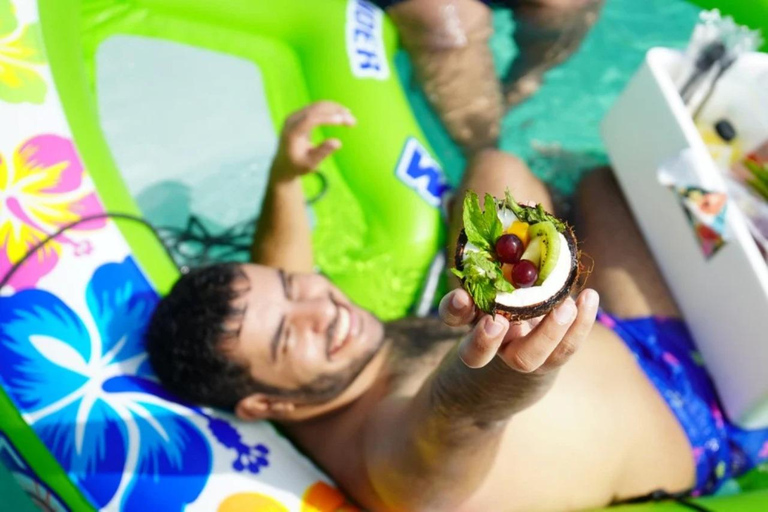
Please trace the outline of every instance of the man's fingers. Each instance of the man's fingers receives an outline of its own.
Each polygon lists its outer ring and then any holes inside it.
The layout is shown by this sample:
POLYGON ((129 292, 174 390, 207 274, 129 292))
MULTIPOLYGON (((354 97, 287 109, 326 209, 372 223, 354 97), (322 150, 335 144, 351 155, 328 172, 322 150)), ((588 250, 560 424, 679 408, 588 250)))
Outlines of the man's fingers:
POLYGON ((507 344, 501 352, 502 359, 513 369, 523 373, 530 373, 539 369, 547 360, 560 343, 577 316, 577 308, 572 298, 567 298, 565 301, 544 317, 538 325, 525 337, 513 340, 507 344))
POLYGON ((599 296, 596 291, 589 289, 585 289, 579 296, 576 302, 578 313, 575 320, 565 335, 560 343, 541 367, 542 371, 549 371, 564 365, 579 348, 586 339, 591 331, 594 324, 599 304, 599 296))
POLYGON ((311 149, 307 152, 305 166, 307 170, 311 170, 316 169, 321 162, 331 154, 341 147, 341 141, 337 139, 328 139, 321 144, 311 149))
POLYGON ((340 125, 353 126, 357 121, 348 109, 336 103, 324 101, 315 103, 298 113, 299 115, 295 118, 289 118, 289 122, 286 123, 286 128, 291 134, 300 135, 308 135, 316 127, 322 125, 340 125))
POLYGON ((475 318, 477 313, 470 295, 463 289, 459 288, 450 292, 443 297, 439 305, 439 314, 444 323, 452 327, 456 327, 470 324, 475 318))
POLYGON ((519 321, 511 323, 508 331, 506 337, 507 343, 509 343, 516 339, 521 338, 528 335, 532 329, 532 326, 529 321, 519 321))
POLYGON ((502 316, 496 314, 495 318, 489 315, 485 315, 480 320, 475 327, 462 341, 459 347, 459 355, 463 362, 471 368, 477 368, 482 367, 489 363, 495 356, 505 337, 506 332, 509 328, 509 322, 502 316))

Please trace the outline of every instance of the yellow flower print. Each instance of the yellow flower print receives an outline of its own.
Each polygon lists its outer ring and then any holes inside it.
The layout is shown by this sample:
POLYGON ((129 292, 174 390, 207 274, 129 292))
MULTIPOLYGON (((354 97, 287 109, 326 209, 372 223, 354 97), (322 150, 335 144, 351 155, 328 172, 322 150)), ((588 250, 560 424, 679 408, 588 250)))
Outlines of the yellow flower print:
POLYGON ((47 89, 46 83, 35 68, 44 63, 45 59, 42 48, 39 25, 35 23, 19 26, 11 0, 0 0, 0 99, 10 103, 19 103, 26 102, 38 104, 43 103, 47 89))

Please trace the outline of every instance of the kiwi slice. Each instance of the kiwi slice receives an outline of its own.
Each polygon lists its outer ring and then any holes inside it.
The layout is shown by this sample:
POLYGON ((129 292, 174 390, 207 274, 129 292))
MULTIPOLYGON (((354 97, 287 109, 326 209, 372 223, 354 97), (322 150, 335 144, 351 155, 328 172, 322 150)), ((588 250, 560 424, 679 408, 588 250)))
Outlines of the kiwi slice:
POLYGON ((561 243, 559 234, 553 223, 548 221, 544 221, 529 226, 528 232, 531 239, 529 246, 533 245, 535 240, 539 240, 541 256, 539 261, 532 261, 539 264, 539 277, 534 285, 541 285, 556 267, 560 254, 560 245, 561 243))

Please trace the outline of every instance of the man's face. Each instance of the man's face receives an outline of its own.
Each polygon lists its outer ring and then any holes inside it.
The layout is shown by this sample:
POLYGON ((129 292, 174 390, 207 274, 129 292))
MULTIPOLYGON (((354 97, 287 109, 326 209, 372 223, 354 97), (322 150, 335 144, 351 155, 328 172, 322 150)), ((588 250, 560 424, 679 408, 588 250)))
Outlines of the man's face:
POLYGON ((289 391, 304 391, 306 401, 313 403, 327 402, 338 395, 349 386, 377 353, 383 342, 383 326, 372 314, 352 304, 347 297, 324 277, 316 274, 287 274, 269 267, 257 265, 243 265, 242 269, 250 282, 250 288, 236 300, 236 305, 245 309, 237 342, 229 353, 237 359, 247 361, 252 377, 265 384, 289 391))

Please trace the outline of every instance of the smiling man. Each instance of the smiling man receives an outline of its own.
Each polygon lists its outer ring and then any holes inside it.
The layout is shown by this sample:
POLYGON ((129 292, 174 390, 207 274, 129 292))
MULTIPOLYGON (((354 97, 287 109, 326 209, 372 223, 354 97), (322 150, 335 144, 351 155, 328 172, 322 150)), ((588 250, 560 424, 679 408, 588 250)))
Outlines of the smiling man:
MULTIPOLYGON (((711 492, 726 478, 756 464, 768 431, 744 432, 723 421, 707 371, 692 361, 693 344, 608 171, 595 172, 584 182, 579 195, 581 239, 597 265, 590 282, 600 294, 605 311, 598 316, 598 294, 588 289, 542 318, 518 324, 478 313, 466 291, 456 288, 441 301, 440 318, 410 319, 384 324, 356 305, 324 277, 313 273, 309 232, 298 179, 340 146, 334 139, 313 148, 308 133, 318 124, 355 124, 352 115, 337 104, 315 104, 289 118, 283 132, 255 242, 254 264, 221 264, 197 269, 183 276, 157 307, 147 333, 147 350, 158 377, 172 391, 186 400, 229 409, 245 420, 269 419, 281 423, 293 440, 366 510, 423 511, 563 511, 591 508, 647 494, 654 490, 711 492)), ((484 152, 474 159, 465 173, 464 187, 499 195, 510 185, 518 197, 542 202, 549 211, 553 208, 544 187, 516 158, 497 152, 484 152)), ((449 240, 455 240, 460 223, 454 222, 449 240)), ((459 203, 451 218, 461 219, 459 203)))

